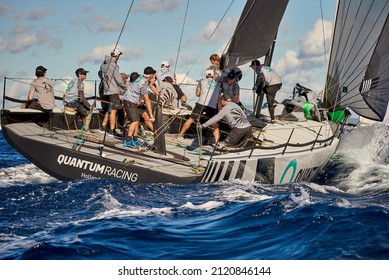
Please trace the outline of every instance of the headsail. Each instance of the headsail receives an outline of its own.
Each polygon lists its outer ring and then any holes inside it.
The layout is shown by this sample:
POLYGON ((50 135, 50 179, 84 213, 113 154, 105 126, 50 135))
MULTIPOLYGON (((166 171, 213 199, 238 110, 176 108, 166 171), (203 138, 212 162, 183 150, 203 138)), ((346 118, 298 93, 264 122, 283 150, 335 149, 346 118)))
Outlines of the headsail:
POLYGON ((388 21, 389 5, 389 0, 340 0, 338 4, 328 71, 324 101, 327 107, 333 109, 341 109, 347 106, 359 115, 369 119, 382 121, 385 115, 389 99, 389 58, 387 49, 389 45, 389 25, 388 21))
POLYGON ((224 68, 230 68, 247 63, 251 61, 267 54, 271 46, 276 34, 288 2, 288 0, 248 0, 246 4, 239 20, 235 31, 225 55, 224 68))

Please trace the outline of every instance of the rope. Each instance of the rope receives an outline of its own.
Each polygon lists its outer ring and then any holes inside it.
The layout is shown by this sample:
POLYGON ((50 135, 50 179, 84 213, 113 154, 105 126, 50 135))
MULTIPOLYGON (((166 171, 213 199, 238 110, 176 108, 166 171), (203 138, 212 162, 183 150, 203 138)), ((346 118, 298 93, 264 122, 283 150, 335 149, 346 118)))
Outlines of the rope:
POLYGON ((197 123, 196 127, 197 129, 198 141, 199 147, 199 151, 198 156, 199 154, 198 162, 197 166, 200 167, 202 167, 201 159, 202 157, 202 129, 200 123, 197 123))

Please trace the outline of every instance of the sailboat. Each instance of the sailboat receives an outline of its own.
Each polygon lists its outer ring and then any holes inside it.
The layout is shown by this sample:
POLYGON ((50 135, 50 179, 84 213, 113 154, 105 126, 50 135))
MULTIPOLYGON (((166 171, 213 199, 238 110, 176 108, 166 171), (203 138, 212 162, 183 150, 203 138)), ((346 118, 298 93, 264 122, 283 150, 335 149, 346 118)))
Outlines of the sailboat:
MULTIPOLYGON (((122 139, 110 138, 103 134, 86 132, 74 122, 74 113, 58 107, 50 114, 35 110, 10 107, 5 109, 5 102, 24 102, 4 94, 1 116, 3 135, 14 148, 38 167, 52 176, 61 180, 111 178, 136 183, 163 183, 184 184, 240 180, 270 184, 284 184, 293 182, 313 180, 335 152, 340 140, 341 131, 347 117, 347 110, 352 109, 355 113, 374 120, 383 120, 388 102, 387 86, 389 72, 386 54, 384 50, 388 40, 387 20, 389 9, 388 1, 370 0, 366 1, 342 0, 337 7, 331 54, 323 100, 319 101, 310 89, 296 83, 294 98, 283 102, 283 111, 276 122, 254 127, 252 136, 243 147, 224 150, 214 146, 203 145, 201 135, 178 142, 169 125, 190 113, 181 108, 158 108, 159 120, 164 120, 158 127, 158 138, 145 140, 145 147, 131 148, 123 147, 122 139), (312 104, 304 111, 306 103, 312 104)), ((288 4, 288 0, 248 0, 227 49, 223 55, 224 67, 228 70, 265 56, 265 65, 270 65, 275 40, 282 17, 288 4)), ((101 121, 98 113, 93 113, 89 127, 92 131, 100 129, 101 121)), ((262 116, 257 112, 249 112, 251 122, 255 123, 262 116)))

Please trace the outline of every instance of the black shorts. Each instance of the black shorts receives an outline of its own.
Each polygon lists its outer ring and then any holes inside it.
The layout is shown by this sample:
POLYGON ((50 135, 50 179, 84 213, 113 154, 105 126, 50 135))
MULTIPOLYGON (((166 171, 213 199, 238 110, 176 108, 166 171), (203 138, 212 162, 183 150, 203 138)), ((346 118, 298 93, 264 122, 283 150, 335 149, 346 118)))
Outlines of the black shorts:
POLYGON ((65 104, 66 106, 74 108, 80 115, 84 117, 88 115, 89 109, 80 102, 74 101, 76 102, 67 103, 65 104))
POLYGON ((136 121, 140 121, 139 112, 137 104, 135 104, 127 100, 123 100, 124 108, 125 111, 127 115, 127 118, 131 123, 136 121))
POLYGON ((38 100, 34 99, 33 101, 29 101, 27 104, 27 108, 32 109, 39 110, 43 112, 49 113, 52 112, 52 108, 50 111, 50 109, 46 109, 41 106, 39 102, 38 104, 38 100))
POLYGON ((138 108, 138 113, 140 117, 141 117, 144 112, 146 112, 147 114, 148 110, 145 104, 141 104, 143 105, 139 105, 138 108))
POLYGON ((252 131, 252 127, 250 125, 249 127, 243 128, 235 128, 231 130, 231 131, 225 140, 227 147, 235 147, 247 139, 251 135, 252 131))
MULTIPOLYGON (((118 110, 122 109, 121 101, 119 95, 120 94, 113 94, 111 95, 105 95, 104 98, 107 101, 113 104, 111 106, 112 111, 113 110, 118 110)), ((108 105, 109 107, 109 104, 108 105)))
POLYGON ((213 108, 197 103, 196 104, 191 114, 190 118, 197 120, 200 116, 201 121, 199 122, 203 123, 207 121, 209 119, 216 115, 217 111, 216 108, 213 108))

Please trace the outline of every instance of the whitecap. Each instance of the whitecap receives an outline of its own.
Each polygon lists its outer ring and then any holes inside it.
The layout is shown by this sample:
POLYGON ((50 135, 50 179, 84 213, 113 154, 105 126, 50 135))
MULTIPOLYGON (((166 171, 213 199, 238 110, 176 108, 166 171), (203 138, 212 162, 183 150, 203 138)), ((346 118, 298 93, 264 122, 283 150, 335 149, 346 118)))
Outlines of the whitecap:
POLYGON ((342 178, 342 182, 339 182, 338 187, 345 190, 350 193, 357 194, 368 192, 374 192, 378 190, 387 190, 389 185, 389 135, 389 130, 387 126, 382 123, 375 123, 371 125, 359 127, 344 135, 341 139, 341 143, 337 152, 341 157, 342 162, 353 167, 353 169, 346 178, 342 178))
POLYGON ((45 184, 54 182, 59 181, 44 172, 33 164, 25 164, 14 167, 4 168, 0 168, 0 186, 5 187, 22 185, 21 186, 28 184, 40 183, 45 184))
POLYGON ((196 205, 192 204, 194 203, 188 202, 180 207, 181 208, 185 208, 195 210, 203 210, 207 211, 220 207, 224 205, 224 203, 219 201, 210 201, 200 204, 196 205))
POLYGON ((272 196, 267 195, 259 193, 261 189, 258 187, 258 183, 254 182, 244 181, 239 180, 235 180, 231 182, 223 182, 223 185, 220 191, 216 192, 215 197, 220 200, 232 202, 257 202, 265 200, 272 198, 272 196))

